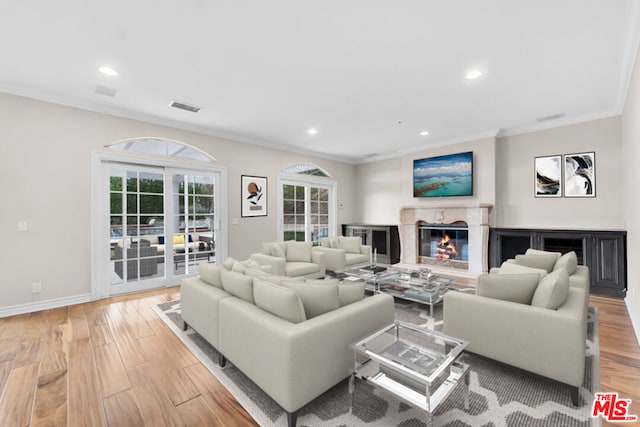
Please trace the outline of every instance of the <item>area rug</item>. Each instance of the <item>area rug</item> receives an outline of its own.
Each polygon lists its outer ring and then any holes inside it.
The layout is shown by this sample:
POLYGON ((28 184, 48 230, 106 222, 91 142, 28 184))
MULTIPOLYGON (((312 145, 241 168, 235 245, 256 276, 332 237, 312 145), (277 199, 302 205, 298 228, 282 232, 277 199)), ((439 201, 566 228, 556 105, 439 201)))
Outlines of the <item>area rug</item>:
MULTIPOLYGON (((561 384, 479 356, 466 353, 464 361, 470 365, 470 380, 469 409, 464 410, 464 387, 460 385, 434 413, 433 425, 447 427, 478 426, 506 427, 515 426, 539 427, 556 426, 601 426, 601 420, 589 417, 594 394, 599 390, 599 348, 596 310, 590 307, 584 384, 580 389, 580 407, 573 407, 568 388, 561 384)), ((348 381, 344 380, 320 396, 299 411, 297 425, 301 427, 325 426, 412 427, 426 426, 426 417, 424 411, 405 404, 388 393, 363 381, 356 381, 353 409, 348 391, 348 381)), ((217 366, 218 352, 190 327, 186 332, 181 331, 180 300, 161 304, 155 310, 172 330, 261 426, 287 426, 286 414, 277 404, 229 361, 224 369, 217 366)), ((442 305, 436 306, 433 317, 429 317, 424 305, 396 301, 396 319, 436 330, 442 330, 442 305)))

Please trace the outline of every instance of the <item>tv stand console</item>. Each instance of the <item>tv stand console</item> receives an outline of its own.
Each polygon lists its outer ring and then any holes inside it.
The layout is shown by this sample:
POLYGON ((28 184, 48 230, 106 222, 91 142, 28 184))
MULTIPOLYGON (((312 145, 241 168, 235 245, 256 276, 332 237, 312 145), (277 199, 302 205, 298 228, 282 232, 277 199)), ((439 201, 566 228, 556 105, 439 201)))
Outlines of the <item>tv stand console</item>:
POLYGON ((578 257, 578 264, 589 267, 590 273, 590 293, 624 298, 626 294, 626 230, 587 230, 504 228, 490 228, 489 241, 489 259, 490 267, 498 267, 504 261, 524 252, 529 248, 566 253, 574 250, 578 257))

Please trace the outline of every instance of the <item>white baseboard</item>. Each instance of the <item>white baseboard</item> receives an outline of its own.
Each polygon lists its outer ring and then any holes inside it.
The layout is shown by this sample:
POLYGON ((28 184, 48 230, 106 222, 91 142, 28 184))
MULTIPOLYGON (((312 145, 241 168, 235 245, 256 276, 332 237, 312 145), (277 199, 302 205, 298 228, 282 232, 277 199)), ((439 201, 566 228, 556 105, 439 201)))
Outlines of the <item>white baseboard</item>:
POLYGON ((639 345, 640 347, 640 307, 637 307, 631 304, 631 300, 627 297, 625 300, 625 304, 627 308, 628 313, 630 317, 634 332, 639 345))
POLYGON ((93 299, 89 293, 69 297, 65 297, 35 302, 0 308, 0 318, 21 314, 35 312, 55 308, 72 305, 89 302, 93 299))

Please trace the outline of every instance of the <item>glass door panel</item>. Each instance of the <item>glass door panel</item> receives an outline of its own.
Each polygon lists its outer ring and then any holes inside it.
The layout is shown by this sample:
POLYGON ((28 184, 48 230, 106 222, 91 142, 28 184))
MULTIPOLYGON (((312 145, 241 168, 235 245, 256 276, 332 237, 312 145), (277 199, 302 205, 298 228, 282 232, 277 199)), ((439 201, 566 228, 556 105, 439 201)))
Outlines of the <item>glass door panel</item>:
MULTIPOLYGON (((120 287, 134 282, 165 277, 163 252, 157 244, 157 236, 164 233, 164 178, 163 173, 133 166, 113 165, 110 169, 109 183, 110 187, 109 201, 110 225, 110 239, 111 285, 120 287)), ((140 289, 134 286, 131 290, 140 289)))
POLYGON ((284 241, 291 240, 302 241, 306 241, 305 188, 303 185, 284 184, 283 189, 283 225, 284 241))
POLYGON ((310 241, 315 245, 320 245, 320 238, 329 236, 332 224, 331 211, 331 187, 317 184, 304 183, 282 182, 282 219, 282 240, 310 241))
POLYGON ((173 236, 173 253, 174 275, 197 273, 198 265, 201 261, 215 262, 215 199, 216 177, 212 175, 174 173, 172 180, 172 193, 171 198, 174 202, 175 209, 172 222, 173 236))

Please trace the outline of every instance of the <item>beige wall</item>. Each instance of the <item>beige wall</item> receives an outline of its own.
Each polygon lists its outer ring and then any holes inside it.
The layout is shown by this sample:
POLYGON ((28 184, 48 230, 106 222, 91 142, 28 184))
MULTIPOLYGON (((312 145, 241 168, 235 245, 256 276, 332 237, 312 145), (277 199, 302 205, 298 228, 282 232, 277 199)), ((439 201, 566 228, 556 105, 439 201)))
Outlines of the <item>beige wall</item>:
POLYGON ((627 100, 622 118, 622 153, 619 174, 624 193, 623 212, 626 218, 627 240, 627 282, 628 290, 626 302, 638 339, 640 343, 640 267, 634 262, 640 258, 640 177, 638 173, 637 162, 640 156, 640 56, 637 56, 634 70, 627 95, 627 100))
POLYGON ((399 224, 400 208, 407 206, 415 206, 432 207, 446 205, 466 205, 484 203, 495 204, 496 193, 495 176, 495 140, 491 138, 442 147, 406 154, 398 158, 359 165, 357 173, 358 190, 357 197, 359 208, 358 215, 360 222, 371 224, 399 224), (461 152, 474 151, 474 195, 469 197, 421 198, 413 198, 413 160, 429 157, 461 152))
POLYGON ((589 228, 603 229, 612 228, 624 228, 625 224, 621 201, 626 197, 621 184, 621 167, 620 116, 568 126, 498 139, 496 152, 497 176, 497 204, 495 222, 496 227, 589 228), (596 183, 596 198, 534 198, 534 157, 568 153, 595 151, 596 183))
POLYGON ((0 233, 3 237, 0 253, 2 272, 0 279, 0 308, 86 294, 90 293, 90 236, 91 154, 93 150, 123 139, 152 136, 177 140, 200 148, 214 156, 228 172, 228 219, 238 218, 238 225, 227 224, 229 235, 229 255, 242 259, 260 248, 260 242, 277 239, 277 175, 281 169, 294 163, 305 162, 317 165, 331 173, 338 183, 338 202, 345 206, 338 210, 338 224, 355 221, 355 193, 353 185, 356 175, 355 166, 338 162, 291 153, 160 126, 62 106, 4 94, 0 94, 0 168, 2 172, 2 192, 5 201, 0 212, 0 233), (243 173, 268 177, 269 200, 267 217, 240 218, 240 178, 243 173), (29 228, 27 232, 17 232, 17 225, 19 220, 27 220, 29 228), (34 295, 31 291, 32 282, 42 282, 42 293, 34 295))

